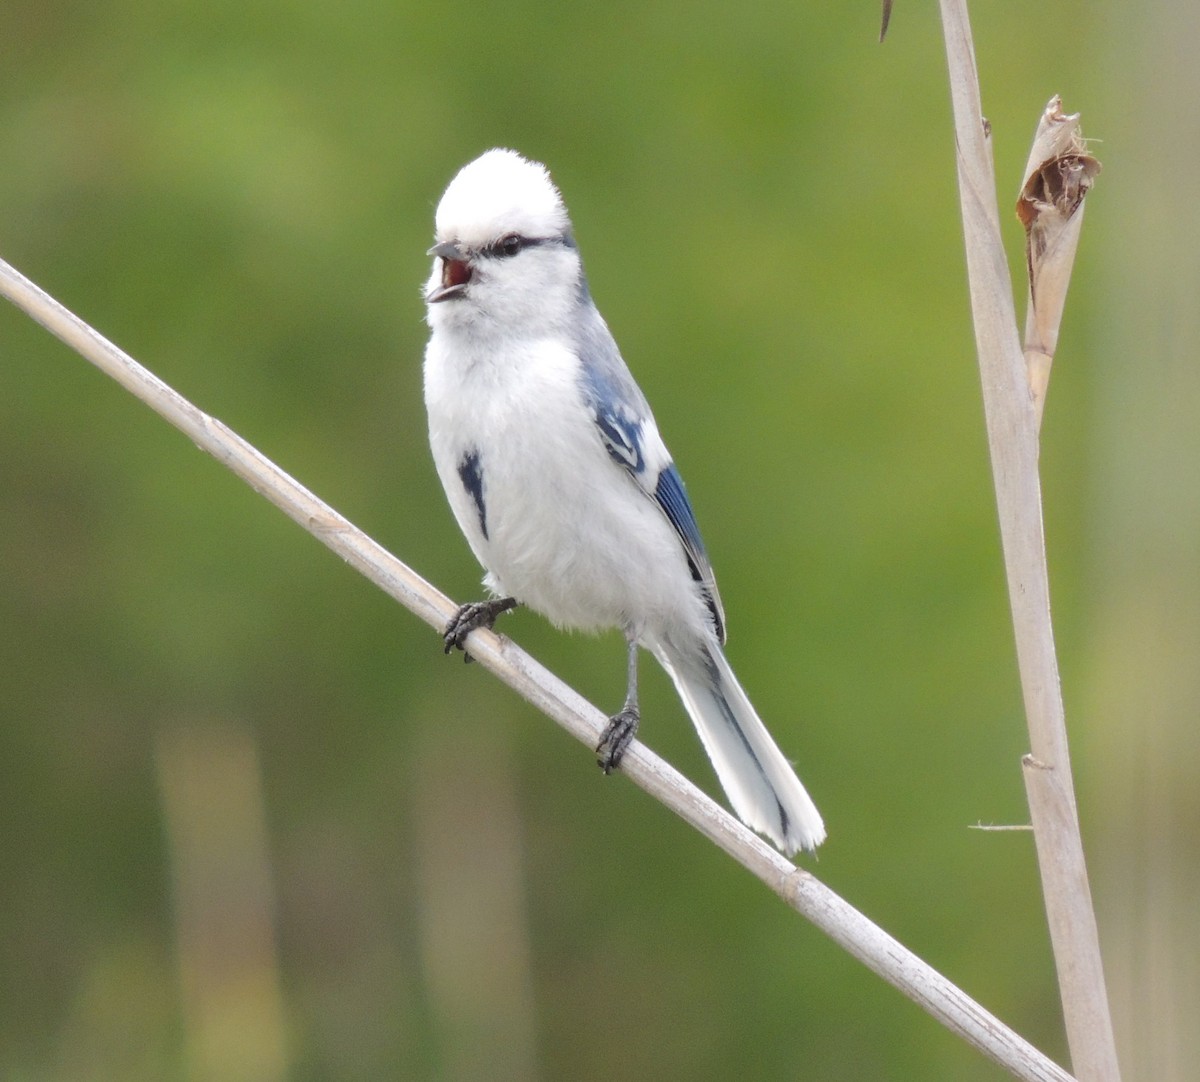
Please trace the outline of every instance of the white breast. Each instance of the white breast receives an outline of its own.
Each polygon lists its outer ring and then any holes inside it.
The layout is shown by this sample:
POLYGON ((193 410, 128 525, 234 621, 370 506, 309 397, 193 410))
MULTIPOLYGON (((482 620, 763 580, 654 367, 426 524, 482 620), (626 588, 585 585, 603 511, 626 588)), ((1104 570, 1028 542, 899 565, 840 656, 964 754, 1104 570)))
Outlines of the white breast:
POLYGON ((577 358, 557 343, 545 340, 489 351, 473 350, 463 337, 434 332, 426 353, 425 390, 434 460, 459 525, 488 574, 484 582, 500 594, 513 596, 560 626, 589 630, 618 626, 649 634, 664 626, 704 627, 704 610, 677 536, 656 503, 607 454, 580 390, 577 358), (459 476, 459 466, 469 453, 478 453, 486 511, 487 537, 481 527, 478 509, 459 476))

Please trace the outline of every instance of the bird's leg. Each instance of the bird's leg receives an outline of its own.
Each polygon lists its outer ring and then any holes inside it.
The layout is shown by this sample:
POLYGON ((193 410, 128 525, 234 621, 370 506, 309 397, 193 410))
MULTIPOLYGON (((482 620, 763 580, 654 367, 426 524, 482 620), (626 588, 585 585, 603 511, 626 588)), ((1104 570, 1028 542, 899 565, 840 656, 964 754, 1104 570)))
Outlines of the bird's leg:
POLYGON ((473 631, 484 626, 490 630, 499 615, 516 607, 519 603, 513 596, 480 601, 462 605, 447 625, 443 633, 444 653, 449 654, 455 647, 463 651, 465 661, 470 662, 472 660, 465 648, 465 639, 473 631))
POLYGON ((637 690, 637 642, 627 631, 628 656, 627 695, 621 711, 611 717, 596 748, 598 766, 608 775, 617 767, 636 734, 640 718, 637 690))

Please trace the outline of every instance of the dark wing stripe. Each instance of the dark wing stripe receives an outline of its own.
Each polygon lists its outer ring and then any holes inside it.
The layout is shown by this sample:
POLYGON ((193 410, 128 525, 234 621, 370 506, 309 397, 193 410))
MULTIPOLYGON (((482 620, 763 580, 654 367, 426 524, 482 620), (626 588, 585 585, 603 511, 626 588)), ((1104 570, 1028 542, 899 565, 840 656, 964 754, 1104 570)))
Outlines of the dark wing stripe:
POLYGON ((645 461, 642 448, 641 431, 641 423, 617 416, 611 412, 604 412, 597 409, 594 414, 596 422, 609 455, 620 465, 635 474, 640 474, 645 468, 645 461))
POLYGON ((681 539, 694 580, 701 585, 714 623, 718 641, 724 644, 725 632, 721 607, 715 593, 715 579, 682 479, 673 462, 660 473, 654 496, 681 539))
POLYGON ((488 539, 488 530, 486 510, 483 488, 483 480, 480 456, 478 450, 472 450, 463 455, 458 467, 458 473, 464 487, 475 503, 483 536, 488 539))

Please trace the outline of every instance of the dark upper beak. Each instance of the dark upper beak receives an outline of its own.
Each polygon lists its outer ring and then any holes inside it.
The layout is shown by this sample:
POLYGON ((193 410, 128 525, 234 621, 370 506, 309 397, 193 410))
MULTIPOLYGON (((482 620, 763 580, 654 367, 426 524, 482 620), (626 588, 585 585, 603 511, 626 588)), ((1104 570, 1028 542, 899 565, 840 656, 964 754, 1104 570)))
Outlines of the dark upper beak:
POLYGON ((446 241, 435 245, 426 253, 442 259, 442 269, 441 286, 430 291, 426 296, 426 302, 433 303, 457 298, 463 295, 472 276, 472 269, 466 254, 455 242, 446 241))
POLYGON ((425 253, 431 256, 436 256, 444 259, 460 261, 465 261, 465 256, 459 246, 455 242, 447 241, 436 244, 425 253))

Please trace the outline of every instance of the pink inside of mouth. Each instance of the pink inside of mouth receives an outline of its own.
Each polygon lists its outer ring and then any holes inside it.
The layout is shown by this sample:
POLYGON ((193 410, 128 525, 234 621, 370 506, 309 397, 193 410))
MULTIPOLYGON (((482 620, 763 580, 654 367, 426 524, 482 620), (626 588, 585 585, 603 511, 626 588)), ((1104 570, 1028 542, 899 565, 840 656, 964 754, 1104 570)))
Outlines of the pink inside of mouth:
POLYGON ((444 288, 466 284, 471 279, 471 271, 469 263, 463 260, 443 259, 442 284, 444 288))

